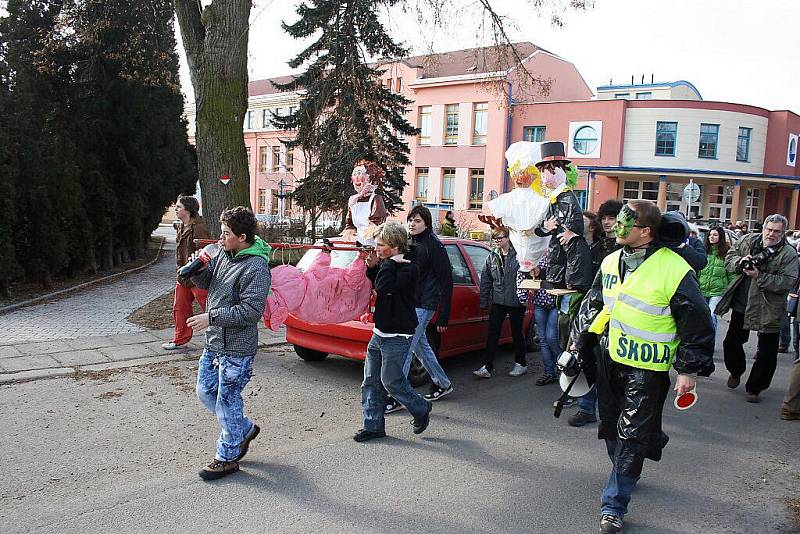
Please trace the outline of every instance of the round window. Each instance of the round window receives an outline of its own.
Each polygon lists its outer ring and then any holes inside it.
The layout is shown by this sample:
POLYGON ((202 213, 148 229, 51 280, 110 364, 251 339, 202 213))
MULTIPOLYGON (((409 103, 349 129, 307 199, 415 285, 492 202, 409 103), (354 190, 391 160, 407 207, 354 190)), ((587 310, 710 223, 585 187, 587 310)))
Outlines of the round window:
POLYGON ((788 153, 790 163, 794 163, 796 158, 797 152, 797 140, 793 138, 790 140, 789 147, 789 155, 788 153))
POLYGON ((586 155, 590 154, 596 150, 598 142, 598 136, 596 130, 590 126, 584 126, 579 128, 575 134, 573 140, 573 147, 575 151, 582 155, 586 155))

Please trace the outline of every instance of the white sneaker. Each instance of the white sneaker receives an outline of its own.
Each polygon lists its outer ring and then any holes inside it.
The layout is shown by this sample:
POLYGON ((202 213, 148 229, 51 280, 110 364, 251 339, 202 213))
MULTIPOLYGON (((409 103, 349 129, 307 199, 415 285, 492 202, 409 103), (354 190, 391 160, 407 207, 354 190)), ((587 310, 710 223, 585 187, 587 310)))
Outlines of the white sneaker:
POLYGON ((526 366, 520 365, 519 363, 515 363, 513 368, 512 369, 508 374, 510 375, 509 376, 515 377, 520 376, 527 373, 528 367, 526 366))
POLYGON ((487 370, 486 366, 482 366, 481 368, 474 371, 473 372, 474 375, 481 378, 485 378, 487 379, 491 378, 491 372, 487 370))
POLYGON ((177 345, 173 342, 167 342, 163 344, 162 345, 162 349, 167 350, 173 350, 178 349, 184 346, 186 344, 177 345))

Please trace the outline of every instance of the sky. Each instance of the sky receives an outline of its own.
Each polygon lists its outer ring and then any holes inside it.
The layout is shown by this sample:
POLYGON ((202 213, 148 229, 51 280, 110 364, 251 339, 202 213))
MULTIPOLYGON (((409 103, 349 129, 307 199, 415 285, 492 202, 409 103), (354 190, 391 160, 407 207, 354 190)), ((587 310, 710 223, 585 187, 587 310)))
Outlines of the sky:
MULTIPOLYGON (((632 75, 640 82, 643 74, 648 82, 653 74, 655 81, 688 80, 696 86, 705 100, 750 104, 773 110, 789 109, 800 115, 800 1, 787 0, 595 0, 593 8, 586 11, 574 11, 557 7, 570 4, 568 0, 550 0, 548 6, 538 13, 530 0, 490 0, 495 9, 509 19, 508 34, 512 41, 529 41, 575 64, 593 91, 598 85, 629 83, 632 75), (549 21, 554 10, 564 19, 564 26, 559 28, 549 21)), ((382 13, 381 19, 393 38, 410 49, 412 55, 462 49, 491 44, 490 35, 480 32, 478 11, 468 8, 447 13, 446 18, 455 22, 442 29, 419 21, 413 8, 421 0, 405 0, 406 11, 396 8, 382 13)), ((274 77, 293 73, 286 63, 308 45, 309 41, 296 41, 283 32, 279 23, 296 21, 295 7, 300 0, 253 0, 249 49, 249 75, 251 80, 274 77)), ((181 79, 188 100, 193 100, 187 66, 182 56, 181 79)), ((462 5, 474 5, 473 0, 464 0, 462 5)))

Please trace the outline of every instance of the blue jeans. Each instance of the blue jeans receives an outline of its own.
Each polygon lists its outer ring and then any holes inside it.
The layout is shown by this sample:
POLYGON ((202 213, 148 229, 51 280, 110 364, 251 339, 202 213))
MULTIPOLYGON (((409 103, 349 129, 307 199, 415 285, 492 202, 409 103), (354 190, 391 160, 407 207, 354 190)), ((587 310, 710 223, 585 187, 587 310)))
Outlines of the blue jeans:
POLYGON ((589 392, 582 396, 578 398, 578 406, 580 411, 593 415, 595 414, 597 398, 597 389, 593 385, 589 392))
POLYGON ((627 512, 627 506, 630 501, 632 493, 640 477, 632 477, 619 474, 613 465, 615 451, 617 444, 617 440, 605 440, 608 454, 612 462, 612 468, 607 482, 603 490, 601 501, 601 514, 610 514, 620 516, 624 516, 627 512))
POLYGON ((253 423, 244 415, 244 405, 241 393, 251 377, 254 356, 239 357, 211 351, 206 348, 200 358, 196 388, 197 396, 206 408, 217 416, 221 431, 217 443, 216 460, 233 461, 240 453, 240 444, 253 427, 253 423))
POLYGON ((426 333, 427 327, 431 319, 434 314, 434 310, 429 310, 421 308, 416 308, 416 312, 418 324, 410 343, 410 348, 403 369, 405 375, 408 376, 413 356, 416 355, 428 373, 432 381, 438 386, 446 389, 452 384, 445 372, 439 363, 435 353, 429 344, 426 333))
POLYGON ((384 412, 387 401, 387 393, 407 408, 414 418, 421 418, 430 411, 432 405, 412 388, 403 369, 404 363, 409 350, 411 339, 401 336, 383 337, 373 334, 368 345, 364 370, 364 379, 362 385, 362 407, 364 418, 364 429, 371 431, 384 431, 384 412))
POLYGON ((709 306, 710 311, 715 333, 717 329, 718 318, 714 311, 717 305, 722 299, 722 295, 718 295, 720 296, 705 297, 706 301, 709 306))
POLYGON ((779 345, 782 347, 788 347, 792 346, 792 337, 791 318, 786 314, 784 314, 782 320, 780 334, 779 345))
POLYGON ((547 309, 536 305, 534 312, 534 318, 539 338, 539 342, 545 376, 546 375, 556 376, 556 361, 561 352, 559 343, 558 322, 558 309, 554 308, 547 309))

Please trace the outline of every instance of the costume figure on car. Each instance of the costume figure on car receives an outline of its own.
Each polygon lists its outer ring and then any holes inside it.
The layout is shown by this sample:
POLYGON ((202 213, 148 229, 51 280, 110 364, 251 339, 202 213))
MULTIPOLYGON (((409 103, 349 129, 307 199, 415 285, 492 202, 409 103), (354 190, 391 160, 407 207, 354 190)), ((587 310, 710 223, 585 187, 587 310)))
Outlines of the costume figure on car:
POLYGON ((534 268, 547 247, 548 241, 534 235, 534 229, 541 224, 548 209, 548 199, 542 194, 541 175, 535 164, 540 158, 540 143, 526 142, 514 142, 505 152, 508 165, 508 170, 515 187, 512 191, 503 194, 486 204, 492 215, 479 215, 478 219, 496 229, 508 229, 510 241, 516 252, 520 271, 527 273, 534 268))
POLYGON ((345 222, 345 228, 342 235, 348 241, 357 241, 364 245, 374 245, 374 232, 379 225, 386 221, 388 214, 384 201, 381 186, 381 182, 385 172, 377 163, 366 160, 358 160, 354 169, 351 178, 356 193, 348 199, 348 211, 345 222))

